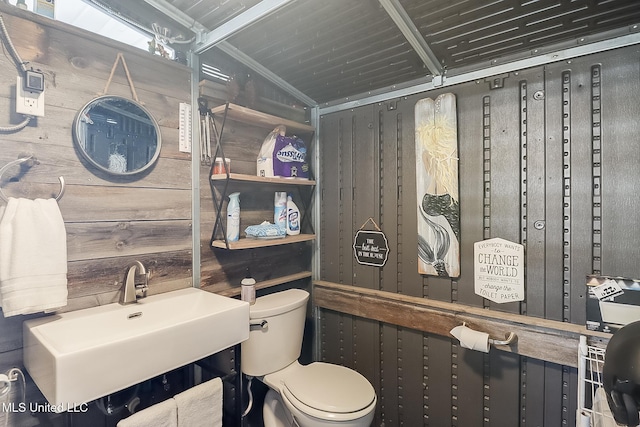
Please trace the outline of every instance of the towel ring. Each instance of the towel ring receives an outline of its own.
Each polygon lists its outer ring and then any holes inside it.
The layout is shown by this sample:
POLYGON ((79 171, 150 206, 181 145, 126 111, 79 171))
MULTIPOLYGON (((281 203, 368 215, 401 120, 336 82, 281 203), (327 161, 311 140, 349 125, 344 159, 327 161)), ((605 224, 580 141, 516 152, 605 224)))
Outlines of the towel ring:
MULTIPOLYGON (((1 168, 0 169, 0 181, 4 172, 13 166, 29 161, 27 165, 29 167, 39 163, 35 157, 31 156, 27 156, 10 162, 1 168)), ((61 175, 58 179, 59 179, 61 187, 58 194, 55 198, 56 201, 59 201, 63 195, 65 190, 65 183, 64 179, 61 175)), ((0 198, 6 202, 8 202, 8 197, 4 193, 0 186, 0 198)))

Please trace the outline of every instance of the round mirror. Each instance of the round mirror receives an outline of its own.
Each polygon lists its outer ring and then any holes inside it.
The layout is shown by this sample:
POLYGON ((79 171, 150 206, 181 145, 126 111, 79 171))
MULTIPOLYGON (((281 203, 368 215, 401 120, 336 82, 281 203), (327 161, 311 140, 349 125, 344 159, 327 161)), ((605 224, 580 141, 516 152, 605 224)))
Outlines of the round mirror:
POLYGON ((92 100, 79 111, 74 121, 73 131, 75 143, 85 159, 101 170, 113 175, 133 175, 144 171, 153 165, 159 156, 161 147, 161 136, 158 124, 149 112, 140 104, 132 100, 116 96, 103 96, 92 100))

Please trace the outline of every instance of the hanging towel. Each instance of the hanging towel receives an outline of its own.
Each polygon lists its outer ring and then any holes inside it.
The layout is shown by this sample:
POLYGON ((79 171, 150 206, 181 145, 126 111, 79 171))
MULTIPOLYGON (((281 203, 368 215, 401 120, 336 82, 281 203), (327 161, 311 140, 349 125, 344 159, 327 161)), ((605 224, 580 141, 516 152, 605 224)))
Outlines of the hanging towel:
POLYGON ((121 420, 117 423, 117 427, 177 427, 177 413, 176 402, 172 399, 168 399, 159 403, 158 403, 138 412, 137 412, 126 418, 121 420))
POLYGON ((5 317, 21 314, 26 314, 57 309, 67 304, 67 247, 65 226, 56 199, 23 199, 9 198, 7 205, 0 208, 0 304, 5 317))
POLYGON ((598 387, 593 398, 593 410, 591 414, 591 427, 617 427, 617 424, 609 407, 607 399, 606 392, 603 387, 598 387))
POLYGON ((222 383, 221 378, 215 378, 206 382, 202 383, 174 396, 178 410, 178 427, 222 427, 222 404, 223 400, 222 383))

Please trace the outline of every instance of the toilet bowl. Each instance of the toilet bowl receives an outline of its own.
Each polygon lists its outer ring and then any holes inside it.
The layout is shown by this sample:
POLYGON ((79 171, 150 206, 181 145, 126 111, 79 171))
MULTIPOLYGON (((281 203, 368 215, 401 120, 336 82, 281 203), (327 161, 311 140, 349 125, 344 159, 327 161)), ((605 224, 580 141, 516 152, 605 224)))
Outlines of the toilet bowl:
POLYGON ((374 416, 377 399, 374 388, 366 378, 354 370, 341 366, 318 361, 304 366, 297 361, 301 349, 308 293, 298 289, 292 289, 257 298, 250 310, 252 328, 248 340, 242 343, 241 364, 243 373, 257 378, 269 387, 263 407, 264 427, 313 427, 328 426, 361 427, 370 426, 374 416))
MULTIPOLYGON (((270 389, 277 392, 271 396, 279 401, 289 413, 288 420, 294 419, 298 423, 289 425, 308 427, 335 425, 352 427, 369 426, 372 422, 377 401, 374 389, 366 378, 355 371, 345 367, 321 362, 315 362, 308 365, 302 365, 296 361, 282 370, 265 376, 261 379, 270 389)), ((265 427, 270 427, 265 420, 265 427)), ((278 406, 270 401, 270 405, 278 406)))
POLYGON ((279 394, 270 388, 266 394, 263 408, 263 425, 266 427, 290 427, 294 425, 293 417, 290 411, 285 406, 281 399, 279 394))

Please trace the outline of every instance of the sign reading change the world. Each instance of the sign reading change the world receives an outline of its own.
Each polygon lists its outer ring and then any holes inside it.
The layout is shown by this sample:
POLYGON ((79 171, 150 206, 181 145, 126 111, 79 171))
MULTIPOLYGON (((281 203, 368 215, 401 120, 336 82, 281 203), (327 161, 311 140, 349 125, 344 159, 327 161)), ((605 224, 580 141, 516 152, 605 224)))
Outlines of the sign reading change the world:
POLYGON ((524 269, 525 265, 523 245, 498 238, 494 238, 474 243, 474 269, 475 293, 496 303, 504 303, 524 300, 525 296, 524 289, 524 269))

